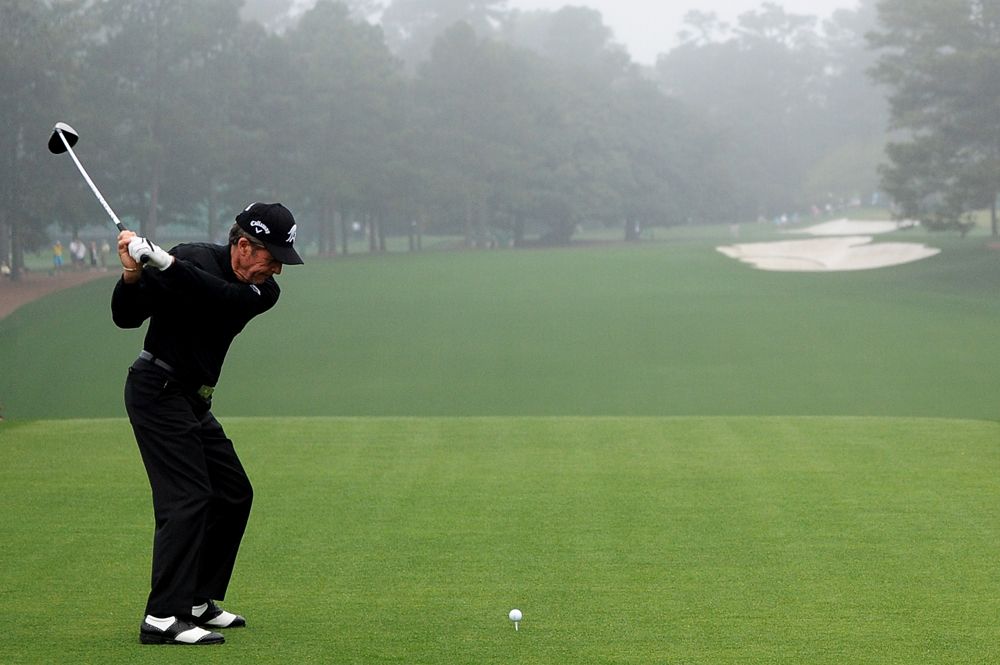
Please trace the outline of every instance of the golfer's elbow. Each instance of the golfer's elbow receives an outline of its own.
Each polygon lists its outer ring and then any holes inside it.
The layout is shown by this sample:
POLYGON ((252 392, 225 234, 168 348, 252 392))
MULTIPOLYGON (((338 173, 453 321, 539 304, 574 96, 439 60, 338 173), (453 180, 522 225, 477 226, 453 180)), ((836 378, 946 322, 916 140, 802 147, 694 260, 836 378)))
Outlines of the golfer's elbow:
POLYGON ((112 319, 117 327, 123 329, 132 329, 139 328, 145 319, 138 319, 130 317, 121 316, 113 313, 112 319))
POLYGON ((111 310, 113 323, 119 328, 126 329, 133 329, 141 327, 148 316, 148 314, 136 312, 126 308, 119 308, 112 306, 111 310))

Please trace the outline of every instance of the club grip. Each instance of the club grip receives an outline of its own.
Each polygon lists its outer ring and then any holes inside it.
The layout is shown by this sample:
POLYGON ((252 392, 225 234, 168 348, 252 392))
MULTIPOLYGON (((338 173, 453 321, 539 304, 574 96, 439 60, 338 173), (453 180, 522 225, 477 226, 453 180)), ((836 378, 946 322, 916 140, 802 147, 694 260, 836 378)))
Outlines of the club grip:
MULTIPOLYGON (((120 233, 121 232, 128 230, 123 223, 116 219, 115 219, 114 223, 120 233)), ((140 264, 144 265, 148 262, 150 258, 148 254, 143 254, 139 259, 140 264)))

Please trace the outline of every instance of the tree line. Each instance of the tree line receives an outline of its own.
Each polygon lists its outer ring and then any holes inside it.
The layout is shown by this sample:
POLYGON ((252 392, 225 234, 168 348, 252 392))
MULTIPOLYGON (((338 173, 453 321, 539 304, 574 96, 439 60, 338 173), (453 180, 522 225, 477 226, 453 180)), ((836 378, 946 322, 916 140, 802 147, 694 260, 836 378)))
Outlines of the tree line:
POLYGON ((956 0, 918 5, 927 26, 961 16, 978 31, 942 35, 919 72, 911 72, 914 0, 867 0, 822 22, 766 2, 728 26, 712 14, 691 12, 678 44, 649 67, 634 63, 595 10, 569 6, 553 11, 515 11, 502 0, 320 1, 298 16, 291 0, 9 0, 0 7, 0 155, 0 258, 9 257, 16 275, 26 251, 45 245, 53 222, 69 232, 93 223, 100 212, 65 158, 55 158, 43 149, 55 120, 78 128, 86 166, 120 216, 153 239, 166 223, 191 225, 194 234, 217 240, 238 210, 253 200, 283 200, 300 219, 300 236, 324 256, 349 252, 351 239, 364 236, 368 250, 384 251, 386 235, 410 235, 413 248, 425 232, 459 234, 470 247, 568 242, 580 224, 615 226, 630 240, 644 227, 767 219, 888 191, 906 212, 942 222, 996 196, 996 181, 985 174, 998 157, 995 71, 961 79, 965 88, 941 87, 951 113, 926 113, 919 125, 910 120, 925 98, 907 89, 933 73, 935 56, 961 54, 974 34, 979 68, 997 64, 996 7, 984 0, 956 0), (898 134, 889 147, 890 163, 879 173, 890 118, 898 134), (951 152, 934 162, 919 158, 945 143, 951 152), (973 89, 982 106, 976 115, 962 95, 973 89), (978 143, 984 125, 995 130, 991 147, 978 143), (960 135, 939 125, 946 119, 968 130, 960 135), (939 177, 915 180, 932 163, 939 177))

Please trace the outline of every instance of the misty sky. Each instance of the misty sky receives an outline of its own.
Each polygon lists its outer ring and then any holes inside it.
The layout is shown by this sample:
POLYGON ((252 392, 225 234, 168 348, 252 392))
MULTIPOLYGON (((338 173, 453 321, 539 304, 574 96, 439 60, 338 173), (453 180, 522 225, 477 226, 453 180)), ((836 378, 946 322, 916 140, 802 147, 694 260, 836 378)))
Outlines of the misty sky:
MULTIPOLYGON (((681 29, 684 15, 691 9, 716 13, 723 21, 732 22, 741 13, 759 8, 764 0, 694 0, 671 2, 664 0, 508 0, 508 7, 527 10, 536 9, 557 9, 566 5, 591 7, 600 11, 606 24, 614 30, 616 40, 627 47, 634 60, 644 64, 652 64, 657 54, 669 50, 676 42, 675 35, 681 29)), ((770 0, 791 13, 815 15, 825 19, 835 10, 840 8, 855 9, 858 0, 770 0)))

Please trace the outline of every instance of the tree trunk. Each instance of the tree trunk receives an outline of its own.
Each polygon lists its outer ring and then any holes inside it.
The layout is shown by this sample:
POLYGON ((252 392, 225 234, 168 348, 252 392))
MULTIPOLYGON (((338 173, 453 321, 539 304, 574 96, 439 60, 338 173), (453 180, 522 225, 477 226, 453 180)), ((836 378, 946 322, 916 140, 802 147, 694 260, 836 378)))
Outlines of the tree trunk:
POLYGON ((327 201, 323 206, 321 212, 317 239, 319 255, 325 257, 333 256, 336 252, 336 240, 335 235, 336 213, 332 201, 327 201))
POLYGON ((639 239, 639 226, 637 221, 626 217, 624 231, 626 241, 635 241, 639 239))
POLYGON ((150 45, 153 53, 152 76, 152 115, 148 129, 150 144, 155 147, 152 158, 152 173, 150 195, 150 205, 145 222, 140 224, 141 235, 152 241, 156 238, 159 190, 163 171, 163 158, 161 152, 164 144, 161 140, 162 110, 165 106, 163 85, 165 76, 162 29, 164 20, 162 11, 163 5, 158 3, 154 9, 150 45))
POLYGON ((328 231, 327 231, 330 221, 328 217, 328 210, 325 205, 321 207, 319 225, 317 236, 317 245, 318 255, 322 257, 328 255, 329 249, 328 245, 329 239, 328 231))
POLYGON ((207 230, 206 228, 208 242, 215 242, 217 234, 216 225, 217 227, 217 205, 215 187, 213 178, 209 178, 208 189, 207 230))
POLYGON ((477 212, 476 221, 477 227, 476 231, 477 235, 477 246, 491 248, 493 243, 489 233, 489 223, 490 211, 485 191, 478 196, 477 205, 477 212))
POLYGON ((338 213, 336 207, 336 201, 334 195, 330 193, 323 215, 323 227, 321 231, 321 254, 328 257, 335 256, 337 252, 336 241, 336 230, 338 213))
POLYGON ((332 257, 336 255, 337 251, 337 222, 338 214, 334 204, 331 201, 326 227, 328 235, 328 239, 327 243, 328 247, 328 255, 332 257))
POLYGON ((11 278, 14 281, 20 281, 24 270, 24 262, 23 249, 20 239, 17 224, 10 224, 11 278))
POLYGON ((513 222, 514 238, 513 237, 514 247, 523 247, 525 240, 525 223, 522 216, 519 215, 514 218, 513 222))
POLYGON ((1000 231, 998 231, 998 219, 997 204, 1000 199, 1000 191, 993 198, 991 209, 991 229, 992 235, 995 239, 1000 235, 1000 231))
POLYGON ((154 165, 154 169, 150 192, 150 204, 147 218, 141 226, 143 236, 151 241, 155 240, 157 225, 158 199, 162 167, 158 160, 154 165))
POLYGON ((0 264, 6 264, 9 268, 11 265, 10 230, 6 220, 0 219, 0 264))
POLYGON ((342 245, 341 254, 345 256, 348 255, 349 247, 349 224, 347 215, 340 213, 341 243, 342 245))
POLYGON ((471 196, 467 195, 465 198, 464 234, 465 247, 469 248, 474 246, 473 231, 473 205, 471 196))

